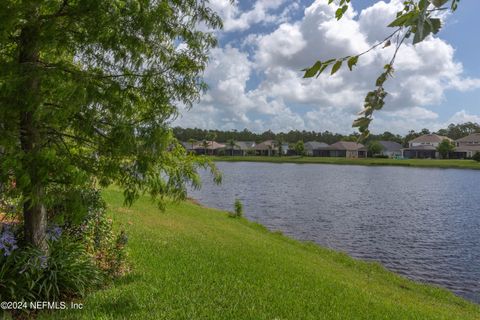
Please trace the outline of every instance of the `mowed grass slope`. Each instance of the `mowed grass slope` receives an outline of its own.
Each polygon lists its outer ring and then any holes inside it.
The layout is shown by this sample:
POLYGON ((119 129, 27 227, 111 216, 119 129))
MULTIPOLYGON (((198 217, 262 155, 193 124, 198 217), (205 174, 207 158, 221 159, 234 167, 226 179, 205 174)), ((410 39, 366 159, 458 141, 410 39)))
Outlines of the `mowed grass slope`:
POLYGON ((444 290, 414 283, 387 271, 379 265, 355 260, 346 255, 322 248, 313 244, 299 242, 269 231, 259 225, 243 219, 229 218, 225 212, 201 207, 191 203, 184 203, 171 207, 163 213, 147 198, 142 198, 131 208, 123 208, 121 192, 109 190, 104 193, 117 226, 125 228, 129 235, 129 255, 133 269, 131 273, 108 288, 91 294, 84 301, 83 311, 71 310, 40 315, 46 319, 327 319, 480 319, 480 307, 459 298, 444 290))
POLYGON ((293 163, 312 163, 350 165, 384 166, 400 166, 423 167, 446 168, 472 169, 476 169, 480 170, 480 163, 473 160, 426 159, 402 159, 364 158, 358 159, 330 157, 314 157, 286 156, 282 157, 274 156, 270 157, 266 156, 219 156, 217 157, 212 157, 212 160, 217 161, 227 161, 236 162, 240 161, 253 162, 293 163))

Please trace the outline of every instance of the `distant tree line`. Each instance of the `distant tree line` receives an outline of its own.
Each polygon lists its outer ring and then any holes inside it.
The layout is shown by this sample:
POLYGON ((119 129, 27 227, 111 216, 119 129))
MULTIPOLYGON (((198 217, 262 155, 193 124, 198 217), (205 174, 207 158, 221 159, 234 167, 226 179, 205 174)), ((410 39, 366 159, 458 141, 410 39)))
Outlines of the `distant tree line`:
MULTIPOLYGON (((181 141, 188 142, 208 140, 214 140, 218 142, 225 143, 229 141, 254 141, 258 143, 267 140, 281 141, 287 143, 296 143, 299 141, 319 141, 331 144, 341 140, 348 141, 355 141, 359 138, 359 134, 355 132, 349 135, 344 135, 327 131, 321 132, 292 130, 288 132, 275 133, 270 130, 260 133, 256 133, 246 129, 241 131, 233 130, 229 131, 215 130, 208 130, 196 128, 188 128, 174 127, 173 131, 176 137, 181 141)), ((461 124, 450 124, 447 128, 441 129, 436 132, 432 132, 428 129, 423 129, 419 131, 411 130, 404 136, 392 133, 387 131, 381 134, 371 134, 364 143, 367 144, 373 141, 385 140, 397 142, 407 147, 409 141, 421 135, 433 133, 448 137, 455 140, 476 132, 480 132, 480 124, 471 122, 461 124)))

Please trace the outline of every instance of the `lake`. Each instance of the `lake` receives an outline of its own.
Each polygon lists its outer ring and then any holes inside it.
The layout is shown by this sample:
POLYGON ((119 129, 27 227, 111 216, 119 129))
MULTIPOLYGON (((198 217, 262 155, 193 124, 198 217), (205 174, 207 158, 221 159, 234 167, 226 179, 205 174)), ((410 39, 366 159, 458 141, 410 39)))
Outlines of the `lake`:
POLYGON ((245 216, 264 225, 272 230, 280 230, 285 234, 300 240, 308 240, 333 249, 343 251, 356 258, 378 261, 391 270, 414 280, 442 286, 470 300, 480 303, 480 171, 451 169, 438 169, 310 164, 286 164, 235 162, 221 162, 216 164, 223 173, 222 185, 215 185, 207 172, 202 172, 203 182, 202 189, 189 191, 191 196, 207 206, 232 211, 235 199, 240 199, 244 205, 245 216))

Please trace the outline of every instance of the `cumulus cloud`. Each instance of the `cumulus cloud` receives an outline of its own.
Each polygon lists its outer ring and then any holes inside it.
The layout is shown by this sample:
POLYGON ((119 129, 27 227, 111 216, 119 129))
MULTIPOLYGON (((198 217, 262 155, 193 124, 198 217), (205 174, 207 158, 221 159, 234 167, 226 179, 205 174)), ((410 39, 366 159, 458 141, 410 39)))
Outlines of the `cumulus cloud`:
POLYGON ((467 122, 480 123, 480 115, 469 114, 469 113, 464 110, 455 113, 447 122, 448 124, 453 123, 465 123, 467 122))
MULTIPOLYGON (((392 29, 385 27, 402 6, 402 0, 381 1, 359 12, 351 8, 339 22, 335 17, 335 7, 327 4, 328 0, 317 0, 304 9, 303 17, 295 21, 282 18, 286 9, 284 0, 258 0, 251 9, 243 12, 238 7, 226 6, 227 0, 213 0, 212 5, 217 8, 225 19, 226 33, 233 30, 246 30, 256 23, 273 22, 274 26, 267 34, 256 33, 254 29, 246 36, 240 48, 235 48, 230 45, 212 51, 211 62, 205 75, 211 89, 194 108, 178 121, 179 125, 226 129, 277 130, 302 129, 322 131, 327 130, 346 133, 352 132, 351 123, 361 108, 365 94, 374 87, 375 79, 392 56, 395 48, 377 49, 361 57, 353 73, 344 68, 333 76, 322 75, 317 79, 302 79, 301 69, 311 65, 316 61, 356 54, 364 51, 390 34, 392 29)), ((442 125, 434 107, 444 101, 446 90, 466 91, 480 88, 480 79, 463 77, 463 65, 455 60, 453 47, 444 40, 430 36, 418 45, 405 44, 399 51, 395 65, 394 79, 389 79, 386 88, 389 93, 384 111, 377 113, 372 127, 376 131, 386 130, 402 133, 411 128, 416 129, 427 127, 433 130, 442 125)), ((452 118, 452 122, 468 119, 478 120, 478 116, 459 111, 452 118)))
POLYGON ((223 20, 224 24, 224 30, 228 32, 231 31, 246 30, 258 23, 272 23, 278 21, 280 15, 284 20, 290 9, 295 9, 291 6, 281 14, 279 15, 271 13, 281 7, 287 0, 260 0, 256 1, 251 9, 247 11, 240 10, 238 1, 231 2, 230 0, 211 0, 210 7, 218 13, 223 20))

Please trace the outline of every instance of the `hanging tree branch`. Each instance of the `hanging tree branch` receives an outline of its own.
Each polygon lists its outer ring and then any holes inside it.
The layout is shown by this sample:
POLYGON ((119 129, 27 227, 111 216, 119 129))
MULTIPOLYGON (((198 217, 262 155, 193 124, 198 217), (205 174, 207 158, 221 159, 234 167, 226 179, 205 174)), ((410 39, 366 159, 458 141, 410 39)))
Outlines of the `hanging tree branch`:
MULTIPOLYGON (((374 111, 382 109, 385 103, 385 97, 388 95, 384 88, 384 84, 387 79, 393 75, 394 70, 393 66, 399 50, 406 40, 413 34, 413 43, 414 45, 423 41, 427 36, 438 33, 442 25, 440 18, 434 16, 435 12, 448 10, 455 11, 460 0, 410 0, 404 2, 404 6, 403 10, 398 12, 396 18, 387 27, 396 28, 394 32, 381 41, 375 44, 368 49, 358 54, 339 58, 335 58, 322 61, 318 60, 310 67, 303 69, 304 73, 304 78, 319 77, 327 68, 331 66, 330 76, 340 70, 345 60, 350 71, 357 64, 359 57, 369 53, 382 45, 385 48, 391 45, 395 37, 397 37, 396 46, 392 57, 389 63, 384 66, 384 70, 377 79, 375 84, 376 88, 366 94, 364 102, 363 110, 359 113, 360 117, 353 122, 352 126, 358 128, 361 134, 359 140, 367 138, 370 135, 369 126, 373 118, 374 111), (450 7, 443 6, 450 2, 450 7)), ((335 15, 336 19, 340 20, 349 8, 350 0, 340 0, 335 15)), ((332 4, 335 0, 329 0, 328 4, 332 4)))

